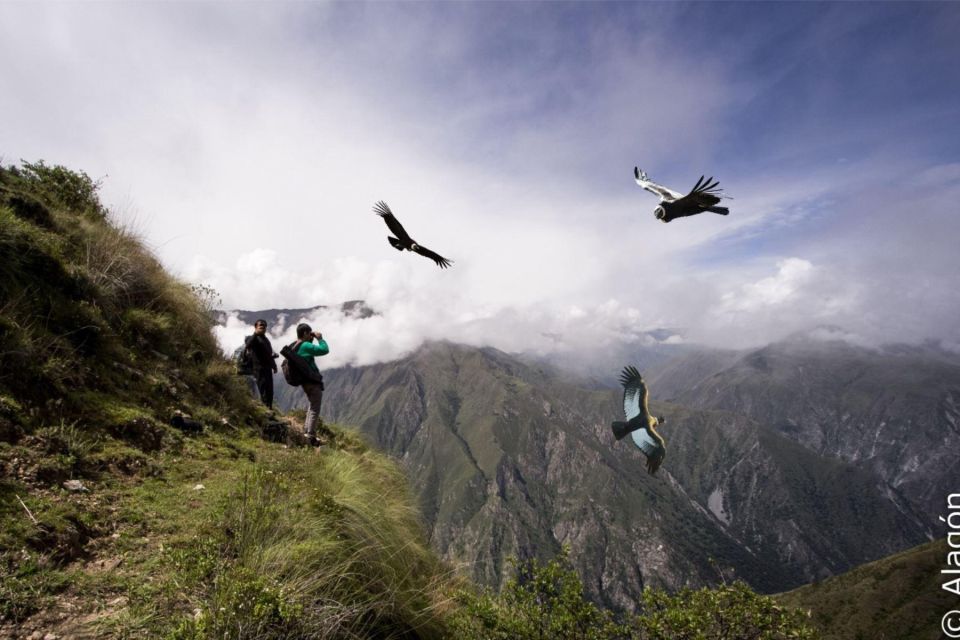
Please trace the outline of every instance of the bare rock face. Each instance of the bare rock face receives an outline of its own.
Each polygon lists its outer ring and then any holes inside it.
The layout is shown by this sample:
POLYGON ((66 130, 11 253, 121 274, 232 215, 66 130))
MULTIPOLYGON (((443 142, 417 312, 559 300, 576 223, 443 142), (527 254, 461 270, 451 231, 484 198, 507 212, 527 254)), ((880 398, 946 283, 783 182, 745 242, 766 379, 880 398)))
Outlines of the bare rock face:
MULTIPOLYGON (((433 547, 481 582, 498 587, 511 572, 508 558, 550 557, 567 544, 589 594, 597 603, 632 611, 644 586, 699 586, 737 575, 762 591, 781 591, 925 541, 926 529, 905 500, 892 500, 876 474, 856 463, 807 447, 777 428, 742 411, 690 409, 671 403, 654 403, 656 412, 666 416, 667 458, 656 477, 646 474, 641 453, 628 442, 615 442, 608 424, 621 412, 621 391, 573 384, 568 376, 524 362, 498 351, 433 342, 398 362, 326 371, 325 418, 358 426, 375 444, 401 460, 420 499, 433 547)), ((759 406, 754 398, 737 406, 759 406)))

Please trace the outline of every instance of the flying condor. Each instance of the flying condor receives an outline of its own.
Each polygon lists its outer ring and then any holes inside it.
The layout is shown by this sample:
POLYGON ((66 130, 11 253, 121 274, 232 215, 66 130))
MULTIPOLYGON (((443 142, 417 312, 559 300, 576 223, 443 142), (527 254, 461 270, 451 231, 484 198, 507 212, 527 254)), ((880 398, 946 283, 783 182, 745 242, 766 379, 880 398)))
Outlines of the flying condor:
POLYGON ((705 179, 702 175, 692 190, 686 196, 656 183, 649 179, 646 173, 635 166, 635 179, 638 185, 659 197, 661 201, 654 211, 656 218, 666 223, 677 218, 695 215, 707 211, 722 215, 729 215, 729 208, 716 206, 722 198, 729 198, 722 194, 722 189, 718 188, 719 182, 712 177, 705 179))
POLYGON ((400 251, 406 250, 415 252, 432 260, 442 269, 450 266, 452 262, 413 240, 405 230, 384 201, 378 201, 374 206, 374 212, 382 217, 390 230, 396 237, 388 236, 389 243, 395 248, 400 251))
POLYGON ((643 452, 647 459, 647 469, 650 474, 654 474, 663 462, 665 455, 665 441, 655 428, 665 422, 664 417, 654 417, 650 415, 648 405, 648 389, 639 371, 634 366, 626 366, 621 374, 620 381, 624 388, 623 405, 626 422, 616 421, 611 424, 615 439, 620 440, 630 433, 636 446, 643 452))

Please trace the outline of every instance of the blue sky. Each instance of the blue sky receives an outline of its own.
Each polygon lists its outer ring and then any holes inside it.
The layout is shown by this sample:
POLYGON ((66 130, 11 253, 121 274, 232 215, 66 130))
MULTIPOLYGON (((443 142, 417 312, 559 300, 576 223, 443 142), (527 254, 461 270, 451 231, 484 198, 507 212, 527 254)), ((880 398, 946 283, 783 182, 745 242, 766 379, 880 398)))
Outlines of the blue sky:
MULTIPOLYGON (((683 326, 692 338, 722 345, 751 345, 821 324, 840 325, 865 342, 942 338, 960 344, 957 243, 960 188, 959 4, 951 3, 486 3, 4 3, 0 13, 0 93, 14 98, 0 101, 0 156, 5 163, 42 158, 104 177, 103 193, 119 221, 138 230, 169 268, 188 279, 214 285, 233 307, 305 306, 363 297, 385 313, 371 331, 399 337, 403 349, 431 336, 524 349, 545 332, 599 341, 630 339, 655 326, 683 326), (701 174, 714 175, 732 197, 730 217, 705 215, 664 225, 652 218, 656 199, 632 183, 634 164, 674 190, 687 191, 701 174), (386 230, 369 208, 384 198, 416 239, 457 261, 444 273, 417 256, 396 254, 385 242, 386 230)), ((396 354, 374 345, 357 362, 396 354)), ((351 348, 382 342, 360 331, 351 348)))

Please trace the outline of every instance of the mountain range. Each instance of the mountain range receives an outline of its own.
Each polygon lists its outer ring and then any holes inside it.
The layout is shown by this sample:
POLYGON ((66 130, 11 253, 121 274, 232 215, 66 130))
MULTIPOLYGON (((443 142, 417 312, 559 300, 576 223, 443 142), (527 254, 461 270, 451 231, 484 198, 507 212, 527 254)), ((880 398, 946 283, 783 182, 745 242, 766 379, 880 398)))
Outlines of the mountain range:
POLYGON ((690 408, 724 410, 750 417, 821 458, 843 462, 872 476, 891 503, 932 535, 938 528, 936 519, 948 488, 960 486, 960 470, 957 466, 960 438, 960 355, 931 344, 916 346, 896 345, 879 348, 858 347, 839 340, 813 340, 797 337, 748 352, 702 351, 681 356, 651 373, 650 384, 658 396, 690 408))
MULTIPOLYGON (((229 317, 234 316, 243 323, 251 326, 251 333, 253 325, 257 319, 265 319, 271 328, 283 331, 290 321, 295 322, 316 312, 329 308, 326 304, 312 307, 302 308, 274 308, 254 311, 237 309, 233 310, 219 310, 214 313, 214 321, 224 325, 229 317)), ((345 316, 355 319, 364 319, 377 314, 362 300, 354 300, 344 302, 338 305, 340 312, 345 316)))
MULTIPOLYGON (((582 378, 542 360, 446 342, 427 343, 402 360, 327 370, 323 417, 359 428, 373 443, 401 461, 419 498, 432 546, 482 583, 499 587, 510 574, 509 558, 550 557, 567 544, 591 598, 613 608, 632 610, 643 586, 699 586, 737 575, 763 592, 781 591, 824 578, 932 539, 939 487, 957 486, 955 404, 960 388, 960 364, 956 355, 933 346, 874 349, 797 337, 759 349, 737 352, 687 346, 668 358, 659 353, 647 370, 654 411, 666 417, 667 460, 657 477, 645 474, 642 456, 631 444, 614 441, 608 425, 620 412, 621 391, 591 376, 582 378)), ((278 385, 279 399, 288 408, 302 403, 298 391, 278 385)))

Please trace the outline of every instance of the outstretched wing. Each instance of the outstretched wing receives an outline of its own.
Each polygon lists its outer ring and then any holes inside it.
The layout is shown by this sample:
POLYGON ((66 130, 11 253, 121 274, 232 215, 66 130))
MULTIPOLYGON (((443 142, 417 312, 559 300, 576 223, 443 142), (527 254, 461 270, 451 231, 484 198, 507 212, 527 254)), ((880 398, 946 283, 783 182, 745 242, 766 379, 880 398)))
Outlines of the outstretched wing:
POLYGON ((705 179, 702 175, 691 192, 677 201, 678 203, 695 205, 701 208, 707 208, 718 204, 723 196, 718 181, 714 181, 713 177, 705 179))
POLYGON ((391 211, 387 204, 383 201, 378 201, 374 206, 374 212, 383 218, 391 232, 395 234, 402 244, 409 246, 413 241, 391 211))
POLYGON ((649 179, 646 173, 635 167, 635 180, 639 186, 661 198, 664 201, 671 202, 684 197, 682 193, 677 192, 656 183, 649 179))
POLYGON ((452 261, 445 258, 421 245, 415 244, 413 248, 415 252, 432 260, 442 269, 449 267, 452 261))
POLYGON ((647 459, 647 469, 650 474, 654 474, 663 462, 665 455, 665 448, 663 440, 656 432, 653 427, 657 422, 650 419, 648 405, 648 390, 638 370, 632 366, 626 366, 621 374, 620 381, 624 388, 623 402, 624 406, 624 412, 628 422, 635 424, 639 421, 642 426, 630 432, 632 438, 636 446, 643 452, 647 459))
POLYGON ((642 428, 631 432, 631 436, 636 446, 648 457, 657 457, 666 451, 662 444, 652 437, 648 430, 642 428))
POLYGON ((631 433, 634 442, 647 458, 647 470, 652 476, 659 469, 665 457, 665 447, 662 440, 655 439, 647 429, 639 429, 631 433))
POLYGON ((639 371, 633 366, 626 366, 621 374, 620 381, 624 388, 623 401, 624 413, 628 422, 639 416, 648 416, 647 402, 648 394, 646 386, 639 371))

